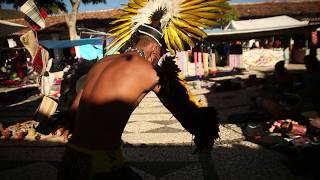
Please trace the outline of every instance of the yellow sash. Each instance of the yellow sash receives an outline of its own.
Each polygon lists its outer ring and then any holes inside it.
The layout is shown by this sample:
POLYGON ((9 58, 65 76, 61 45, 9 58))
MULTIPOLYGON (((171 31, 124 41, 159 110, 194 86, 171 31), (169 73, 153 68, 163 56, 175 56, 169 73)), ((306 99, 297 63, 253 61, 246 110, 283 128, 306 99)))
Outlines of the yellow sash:
POLYGON ((123 156, 121 147, 115 150, 93 150, 75 145, 70 143, 68 143, 68 147, 76 151, 86 154, 90 155, 92 158, 92 169, 93 173, 106 173, 114 171, 122 167, 126 164, 125 160, 123 156))

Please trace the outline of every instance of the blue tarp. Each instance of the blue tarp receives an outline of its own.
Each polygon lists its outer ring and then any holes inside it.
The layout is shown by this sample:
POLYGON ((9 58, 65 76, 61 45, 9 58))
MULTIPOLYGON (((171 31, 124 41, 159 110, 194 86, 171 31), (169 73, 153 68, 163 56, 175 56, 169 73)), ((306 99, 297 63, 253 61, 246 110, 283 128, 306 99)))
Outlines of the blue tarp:
POLYGON ((39 41, 40 44, 45 47, 49 49, 60 48, 68 48, 72 47, 85 45, 89 44, 94 45, 102 45, 102 38, 88 38, 88 39, 70 40, 47 40, 39 41))
POLYGON ((102 45, 96 45, 86 44, 88 45, 84 45, 80 46, 80 55, 83 59, 90 60, 101 59, 103 56, 103 49, 102 45))
POLYGON ((223 29, 217 28, 213 28, 211 29, 204 29, 204 32, 208 33, 212 33, 221 32, 223 31, 223 29))

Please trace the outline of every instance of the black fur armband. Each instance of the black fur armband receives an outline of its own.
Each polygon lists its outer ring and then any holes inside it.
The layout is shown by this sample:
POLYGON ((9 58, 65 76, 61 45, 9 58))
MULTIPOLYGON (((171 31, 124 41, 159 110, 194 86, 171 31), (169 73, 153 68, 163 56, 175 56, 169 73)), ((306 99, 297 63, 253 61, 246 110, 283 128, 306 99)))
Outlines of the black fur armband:
POLYGON ((195 143, 198 148, 208 147, 213 145, 215 139, 219 137, 218 133, 219 129, 216 111, 213 107, 198 107, 196 103, 191 100, 191 95, 183 84, 183 80, 178 77, 180 70, 172 59, 167 59, 162 62, 161 67, 156 67, 156 70, 160 78, 159 81, 161 87, 160 91, 157 95, 160 100, 163 104, 174 116, 181 124, 186 130, 195 136, 195 143))

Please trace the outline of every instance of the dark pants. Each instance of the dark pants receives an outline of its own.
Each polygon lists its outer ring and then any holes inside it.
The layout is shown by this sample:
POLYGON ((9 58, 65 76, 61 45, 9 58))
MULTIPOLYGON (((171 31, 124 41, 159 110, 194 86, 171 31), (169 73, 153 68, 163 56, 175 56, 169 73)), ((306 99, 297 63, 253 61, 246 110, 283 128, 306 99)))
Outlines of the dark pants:
POLYGON ((74 150, 67 147, 63 157, 63 160, 59 169, 58 176, 58 180, 123 180, 121 179, 128 180, 142 180, 142 178, 136 173, 127 165, 125 165, 119 169, 116 170, 111 172, 105 173, 94 173, 93 169, 92 168, 92 160, 91 156, 74 150))

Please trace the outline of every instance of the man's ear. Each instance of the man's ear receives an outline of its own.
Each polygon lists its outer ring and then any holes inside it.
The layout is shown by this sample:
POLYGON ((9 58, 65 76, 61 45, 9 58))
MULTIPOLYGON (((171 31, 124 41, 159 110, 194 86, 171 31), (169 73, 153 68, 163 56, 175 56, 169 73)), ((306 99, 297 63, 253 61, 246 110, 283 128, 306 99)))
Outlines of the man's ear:
POLYGON ((152 54, 156 55, 160 53, 161 50, 158 44, 153 44, 152 50, 152 54))
POLYGON ((155 53, 156 51, 157 46, 154 42, 151 47, 151 51, 153 55, 154 51, 155 53))

